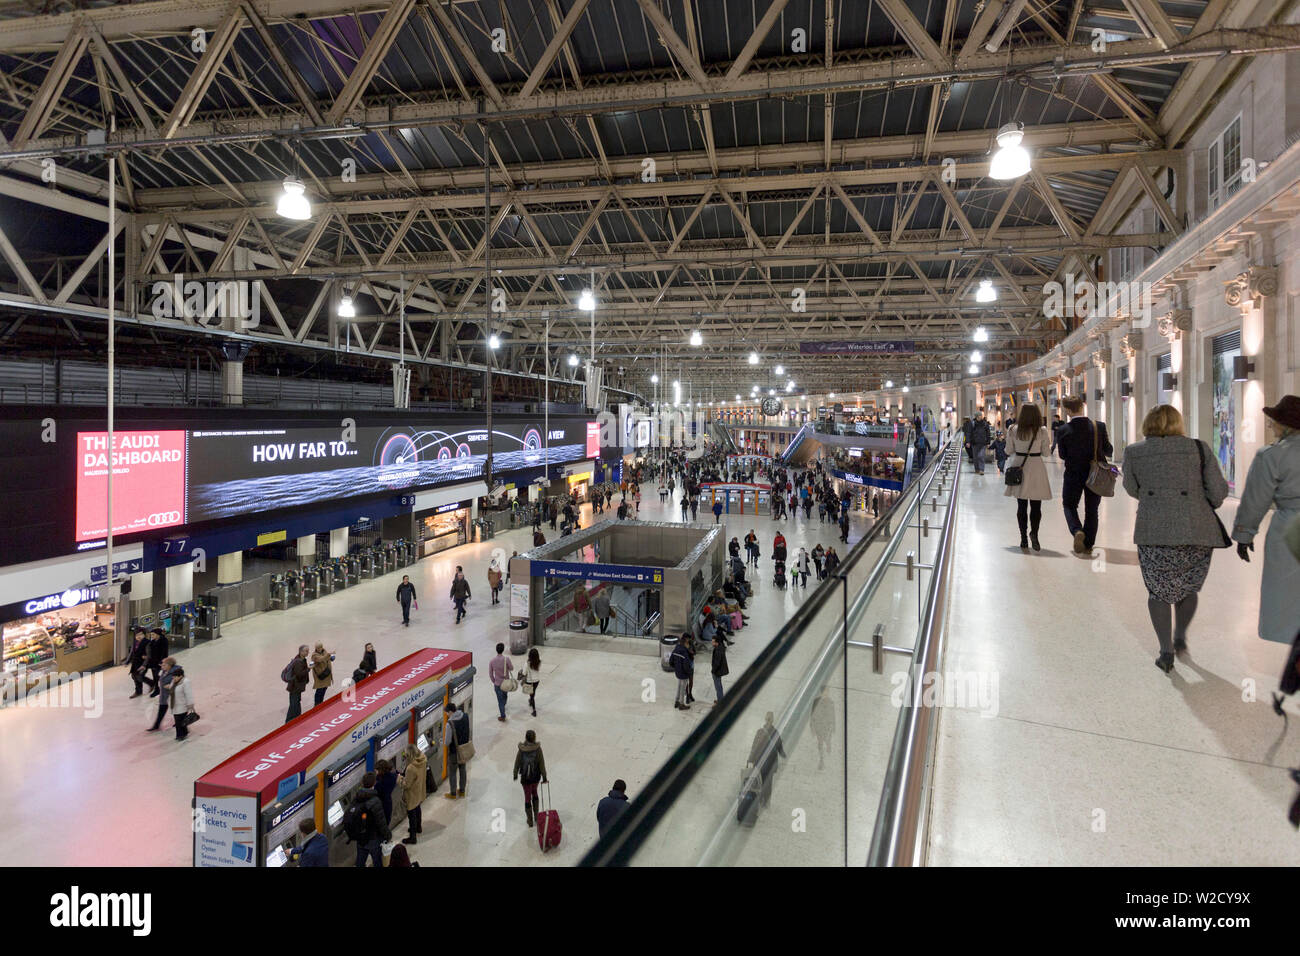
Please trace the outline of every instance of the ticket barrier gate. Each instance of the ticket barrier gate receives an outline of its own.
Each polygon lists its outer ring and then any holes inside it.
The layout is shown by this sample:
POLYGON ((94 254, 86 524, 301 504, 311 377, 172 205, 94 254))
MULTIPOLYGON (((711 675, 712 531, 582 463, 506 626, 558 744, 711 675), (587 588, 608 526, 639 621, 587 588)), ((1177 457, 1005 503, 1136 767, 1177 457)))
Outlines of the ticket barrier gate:
POLYGON ((351 555, 341 560, 346 570, 346 577, 349 586, 358 584, 360 579, 361 565, 359 557, 355 555, 351 555))
POLYGON ((292 865, 289 858, 300 843, 299 823, 305 819, 315 820, 317 779, 313 777, 273 803, 261 812, 259 822, 258 845, 256 861, 259 866, 278 867, 292 865))
POLYGON ((389 544, 381 547, 382 563, 382 569, 381 573, 387 573, 393 571, 396 566, 396 550, 393 545, 389 544))
POLYGON ((336 558, 329 561, 329 568, 331 576, 332 584, 334 590, 343 590, 349 585, 346 566, 341 559, 336 558))
POLYGON ((194 603, 195 617, 192 633, 195 640, 212 640, 220 637, 221 623, 219 609, 219 599, 216 593, 197 596, 194 603))
POLYGON ((270 609, 286 610, 288 606, 288 582, 285 574, 272 574, 270 582, 270 609))
POLYGON ((319 579, 319 594, 324 595, 332 593, 334 589, 333 570, 329 563, 315 565, 319 579))
POLYGON ((286 597, 288 605, 301 605, 304 599, 303 594, 303 579, 301 574, 297 571, 290 571, 285 573, 286 597))
POLYGON ((167 629, 172 647, 180 643, 187 647, 193 647, 195 638, 194 629, 197 611, 195 602, 184 602, 170 607, 170 625, 167 629))
POLYGON ((325 784, 324 804, 326 809, 325 833, 330 841, 330 866, 354 866, 356 857, 356 844, 349 840, 343 828, 343 817, 356 792, 360 789, 363 776, 371 768, 370 758, 371 744, 367 742, 351 752, 338 762, 326 769, 324 776, 325 784))
POLYGON ((359 553, 360 575, 362 578, 373 579, 376 575, 376 556, 375 551, 371 548, 366 548, 359 553))
POLYGON ((320 581, 318 569, 314 566, 310 566, 302 569, 302 579, 303 583, 302 592, 303 596, 302 598, 303 602, 317 598, 319 595, 320 581))

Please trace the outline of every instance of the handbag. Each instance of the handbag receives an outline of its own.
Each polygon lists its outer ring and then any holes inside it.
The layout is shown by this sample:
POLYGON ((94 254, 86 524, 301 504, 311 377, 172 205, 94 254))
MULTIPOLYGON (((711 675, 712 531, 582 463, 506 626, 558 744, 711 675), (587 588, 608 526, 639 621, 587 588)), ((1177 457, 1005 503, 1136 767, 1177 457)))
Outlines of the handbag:
POLYGON ((456 754, 458 763, 464 764, 469 762, 475 754, 474 744, 471 740, 465 742, 456 744, 456 754))
MULTIPOLYGON (((1024 478, 1023 465, 1011 465, 1006 468, 1004 476, 1004 481, 1005 485, 1014 487, 1022 485, 1024 478)), ((1016 453, 1025 459, 1027 465, 1028 458, 1033 456, 1032 449, 1036 441, 1038 432, 1036 432, 1032 439, 1029 447, 1025 453, 1016 453)))
POLYGON ((503 693, 511 693, 518 690, 518 682, 514 677, 506 676, 502 680, 498 686, 503 693))
MULTIPOLYGON (((1227 548, 1232 546, 1232 540, 1212 504, 1211 511, 1214 517, 1220 533, 1221 543, 1214 547, 1221 548, 1227 548)), ((1204 495, 1204 479, 1203 475, 1205 466, 1205 444, 1199 440, 1194 439, 1200 461, 1201 472, 1200 470, 1202 490, 1204 495)), ((1209 505, 1209 499, 1207 494, 1206 501, 1209 505)))
POLYGON ((1099 441, 1099 432, 1095 422, 1091 422, 1094 438, 1094 450, 1088 477, 1085 483, 1085 487, 1102 497, 1113 497, 1115 493, 1115 485, 1119 470, 1115 465, 1098 461, 1099 441))

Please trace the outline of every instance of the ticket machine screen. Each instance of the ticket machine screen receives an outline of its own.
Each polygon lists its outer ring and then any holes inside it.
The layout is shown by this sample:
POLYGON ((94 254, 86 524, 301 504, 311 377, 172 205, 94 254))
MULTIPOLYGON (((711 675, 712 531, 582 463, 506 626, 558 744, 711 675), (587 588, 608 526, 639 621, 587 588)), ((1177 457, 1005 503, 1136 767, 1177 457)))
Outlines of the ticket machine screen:
POLYGON ((342 822, 344 814, 344 809, 341 801, 336 800, 329 808, 327 815, 327 820, 328 824, 331 828, 340 826, 342 822))
POLYGON ((288 861, 288 858, 283 847, 278 844, 271 853, 267 856, 266 863, 266 867, 284 867, 288 861))

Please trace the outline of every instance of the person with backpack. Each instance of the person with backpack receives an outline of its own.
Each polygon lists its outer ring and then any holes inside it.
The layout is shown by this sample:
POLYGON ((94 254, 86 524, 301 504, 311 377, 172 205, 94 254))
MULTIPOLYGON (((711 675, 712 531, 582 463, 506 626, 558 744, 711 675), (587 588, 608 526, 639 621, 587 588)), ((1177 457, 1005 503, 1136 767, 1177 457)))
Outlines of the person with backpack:
POLYGON ((409 627, 411 606, 416 600, 416 591, 408 576, 404 575, 396 590, 396 599, 401 607, 404 626, 409 627))
POLYGON ((399 782, 402 787, 408 822, 408 836, 401 841, 406 844, 416 844, 418 835, 422 830, 422 803, 427 796, 427 773, 429 769, 428 760, 424 753, 414 744, 408 744, 405 753, 405 766, 399 782))
POLYGON ((530 828, 534 826, 534 817, 540 810, 538 788, 540 783, 549 783, 541 745, 537 743, 535 731, 529 729, 525 735, 525 741, 519 744, 513 769, 512 779, 519 780, 523 789, 524 803, 527 823, 530 828))
POLYGON ((311 657, 311 668, 314 691, 314 706, 320 705, 323 701, 329 687, 333 684, 332 663, 335 659, 334 653, 326 651, 323 643, 318 642, 311 657))
POLYGON ((348 838, 357 844, 355 867, 365 868, 367 858, 372 859, 375 867, 383 867, 382 843, 391 839, 391 831, 386 820, 382 804, 375 788, 376 772, 370 771, 363 775, 361 788, 355 793, 343 816, 343 829, 348 838))
POLYGON ((450 596, 456 608, 456 624, 459 624, 466 614, 465 604, 472 596, 467 580, 458 569, 450 590, 450 596))
POLYGON ((979 411, 972 425, 969 439, 971 447, 971 459, 974 465, 975 475, 984 475, 985 455, 985 449, 990 444, 992 437, 990 425, 983 412, 979 411))
POLYGON ((598 836, 603 838, 606 832, 613 824, 629 808, 629 800, 626 793, 627 783, 621 779, 617 779, 606 797, 602 798, 597 804, 596 813, 598 828, 598 836))
POLYGON ((687 698, 690 682, 693 675, 693 661, 687 646, 693 636, 685 632, 680 636, 678 645, 674 648, 669 657, 669 662, 678 682, 675 709, 683 710, 690 709, 687 698))
POLYGON ((473 753, 470 722, 464 711, 457 708, 456 703, 450 702, 444 707, 447 718, 443 740, 446 744, 448 792, 445 799, 464 798, 467 780, 467 764, 473 753), (456 774, 459 768, 459 788, 457 787, 456 774))
POLYGON ((305 644, 299 647, 297 654, 282 671, 280 679, 285 682, 289 698, 289 705, 285 720, 286 724, 301 715, 301 697, 307 686, 310 671, 308 660, 310 648, 305 644))
POLYGON ((506 720, 505 708, 508 698, 509 691, 513 689, 516 682, 509 676, 513 670, 513 662, 504 655, 505 643, 496 643, 496 656, 490 660, 488 670, 498 705, 499 711, 498 720, 502 722, 506 720), (508 679, 511 686, 502 687, 508 679))
POLYGON ((719 633, 715 633, 712 643, 711 671, 715 692, 715 703, 721 703, 723 698, 722 677, 727 676, 729 671, 726 655, 726 647, 723 636, 719 633))

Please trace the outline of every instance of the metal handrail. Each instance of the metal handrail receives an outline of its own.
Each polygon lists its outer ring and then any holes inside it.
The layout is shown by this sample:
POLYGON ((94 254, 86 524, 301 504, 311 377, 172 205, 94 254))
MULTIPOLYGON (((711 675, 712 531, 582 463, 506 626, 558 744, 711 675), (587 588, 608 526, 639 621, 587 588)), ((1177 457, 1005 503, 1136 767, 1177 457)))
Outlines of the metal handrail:
MULTIPOLYGON (((615 826, 591 848, 578 865, 589 866, 626 866, 658 822, 654 809, 661 804, 670 805, 681 798, 694 775, 727 736, 735 724, 744 715, 766 682, 802 637, 810 622, 820 613, 828 601, 845 592, 847 576, 882 536, 892 536, 893 522, 917 507, 934 483, 948 447, 936 454, 914 484, 925 478, 925 486, 917 490, 913 503, 906 494, 898 499, 851 550, 834 576, 813 591, 777 635, 763 648, 719 704, 678 748, 676 757, 657 771, 615 826), (901 506, 906 499, 909 503, 906 509, 901 506)), ((867 583, 872 587, 877 586, 885 571, 879 566, 888 564, 888 553, 880 559, 867 583)), ((839 632, 843 626, 838 621, 834 630, 839 632)), ((903 520, 898 526, 900 530, 908 524, 903 520)))
POLYGON ((945 511, 941 540, 935 554, 926 602, 909 673, 909 687, 895 732, 867 862, 871 866, 923 866, 928 844, 929 806, 929 786, 933 768, 933 750, 938 721, 938 708, 919 704, 915 695, 925 675, 938 671, 949 610, 950 563, 955 536, 957 497, 962 471, 959 463, 945 511))

